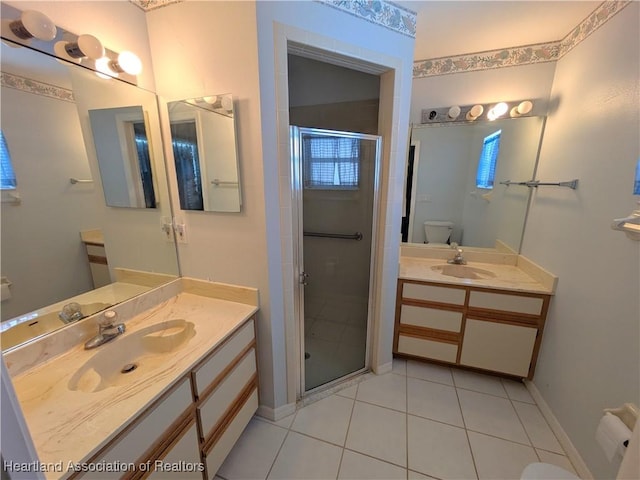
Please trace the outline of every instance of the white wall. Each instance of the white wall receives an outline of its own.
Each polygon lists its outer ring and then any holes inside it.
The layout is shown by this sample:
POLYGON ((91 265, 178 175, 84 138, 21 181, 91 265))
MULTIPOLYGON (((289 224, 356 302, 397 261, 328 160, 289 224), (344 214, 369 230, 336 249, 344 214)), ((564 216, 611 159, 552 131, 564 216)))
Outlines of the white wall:
POLYGON ((539 177, 559 181, 580 178, 577 191, 564 188, 539 188, 535 195, 525 233, 522 253, 558 276, 559 284, 550 308, 534 381, 596 478, 615 478, 616 466, 609 464, 593 438, 604 407, 616 407, 625 402, 640 404, 640 312, 638 298, 640 287, 640 243, 629 239, 622 233, 610 229, 611 219, 627 215, 636 207, 637 198, 632 195, 634 169, 640 155, 639 132, 639 43, 630 39, 638 39, 640 3, 632 3, 558 62, 552 92, 553 101, 559 106, 549 116, 540 158, 539 177))
MULTIPOLYGON (((233 95, 237 126, 240 178, 242 189, 242 211, 238 213, 180 211, 172 154, 168 159, 174 214, 186 223, 188 244, 179 246, 181 273, 186 276, 254 287, 260 290, 260 311, 258 315, 258 348, 260 375, 260 399, 263 404, 274 405, 274 370, 283 370, 284 366, 274 367, 274 336, 271 331, 270 287, 267 270, 267 261, 262 141, 260 122, 260 99, 255 4, 251 2, 185 2, 172 4, 149 12, 147 16, 149 35, 155 70, 157 93, 167 102, 182 99, 228 93, 233 95)), ((169 125, 166 107, 161 110, 165 126, 169 125)), ((169 129, 164 129, 165 140, 170 138, 169 129)), ((172 152, 168 143, 164 150, 172 152)))

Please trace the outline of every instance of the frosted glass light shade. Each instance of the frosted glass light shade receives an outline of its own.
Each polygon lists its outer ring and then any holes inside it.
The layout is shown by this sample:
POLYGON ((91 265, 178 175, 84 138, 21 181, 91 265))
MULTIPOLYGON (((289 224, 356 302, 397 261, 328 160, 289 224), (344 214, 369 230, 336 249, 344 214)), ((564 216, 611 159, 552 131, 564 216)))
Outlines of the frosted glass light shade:
POLYGON ((142 63, 138 57, 132 52, 128 51, 124 51, 119 54, 117 62, 118 66, 125 72, 131 75, 138 75, 142 70, 142 63))
POLYGON ((26 10, 22 13, 21 18, 10 23, 10 29, 16 36, 24 40, 32 38, 36 38, 43 41, 51 41, 56 37, 57 29, 53 21, 43 13, 33 10, 26 10))

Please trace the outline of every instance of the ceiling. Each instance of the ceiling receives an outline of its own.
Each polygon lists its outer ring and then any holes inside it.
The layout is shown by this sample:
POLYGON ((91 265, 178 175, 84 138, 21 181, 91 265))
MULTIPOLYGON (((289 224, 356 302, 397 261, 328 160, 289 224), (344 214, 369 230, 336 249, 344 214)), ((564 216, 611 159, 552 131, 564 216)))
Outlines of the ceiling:
POLYGON ((563 38, 602 3, 601 1, 561 1, 521 0, 503 1, 465 0, 430 1, 404 0, 395 3, 418 13, 414 60, 422 60, 541 43, 557 41, 563 38))

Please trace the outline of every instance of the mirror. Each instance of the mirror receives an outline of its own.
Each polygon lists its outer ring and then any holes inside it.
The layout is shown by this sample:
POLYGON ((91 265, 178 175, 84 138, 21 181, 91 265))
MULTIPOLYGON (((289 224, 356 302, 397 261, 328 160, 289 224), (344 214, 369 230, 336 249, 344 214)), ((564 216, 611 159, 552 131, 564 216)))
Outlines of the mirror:
POLYGON ((232 96, 227 94, 170 102, 168 106, 173 152, 181 209, 217 212, 241 212, 241 194, 239 176, 234 110, 232 96))
POLYGON ((155 208, 156 204, 149 144, 146 132, 147 128, 142 105, 90 110, 89 114, 106 204, 113 207, 155 208))
POLYGON ((454 223, 449 241, 468 247, 494 248, 498 246, 519 252, 526 218, 531 188, 520 186, 507 186, 499 183, 506 180, 527 181, 534 178, 545 117, 523 117, 514 119, 509 118, 488 122, 446 124, 413 125, 411 134, 413 159, 409 161, 407 191, 411 193, 406 200, 409 211, 406 242, 423 245, 426 241, 424 223, 428 221, 444 221, 454 223), (493 189, 476 188, 476 176, 480 157, 485 139, 500 129, 501 133, 493 189))
POLYGON ((11 47, 3 40, 1 48, 2 86, 1 129, 7 156, 15 174, 15 186, 3 187, 1 215, 2 296, 0 334, 3 350, 56 329, 176 278, 179 273, 173 236, 162 231, 162 217, 172 217, 161 138, 156 94, 118 80, 99 78, 94 72, 24 47, 11 47), (143 125, 149 152, 148 160, 153 184, 155 208, 114 208, 104 204, 109 183, 102 178, 102 161, 98 159, 107 128, 91 124, 96 111, 115 118, 119 115, 143 125), (62 316, 63 306, 77 301, 79 313, 72 309, 62 316))

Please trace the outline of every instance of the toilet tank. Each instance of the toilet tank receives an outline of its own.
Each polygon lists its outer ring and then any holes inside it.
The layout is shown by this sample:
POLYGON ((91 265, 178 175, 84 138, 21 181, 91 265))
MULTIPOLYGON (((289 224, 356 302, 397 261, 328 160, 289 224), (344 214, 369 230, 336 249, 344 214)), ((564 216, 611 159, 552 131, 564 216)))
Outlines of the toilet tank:
POLYGON ((447 221, 440 221, 432 220, 430 221, 425 221, 424 224, 426 243, 431 244, 446 244, 449 240, 454 226, 453 222, 447 221))

